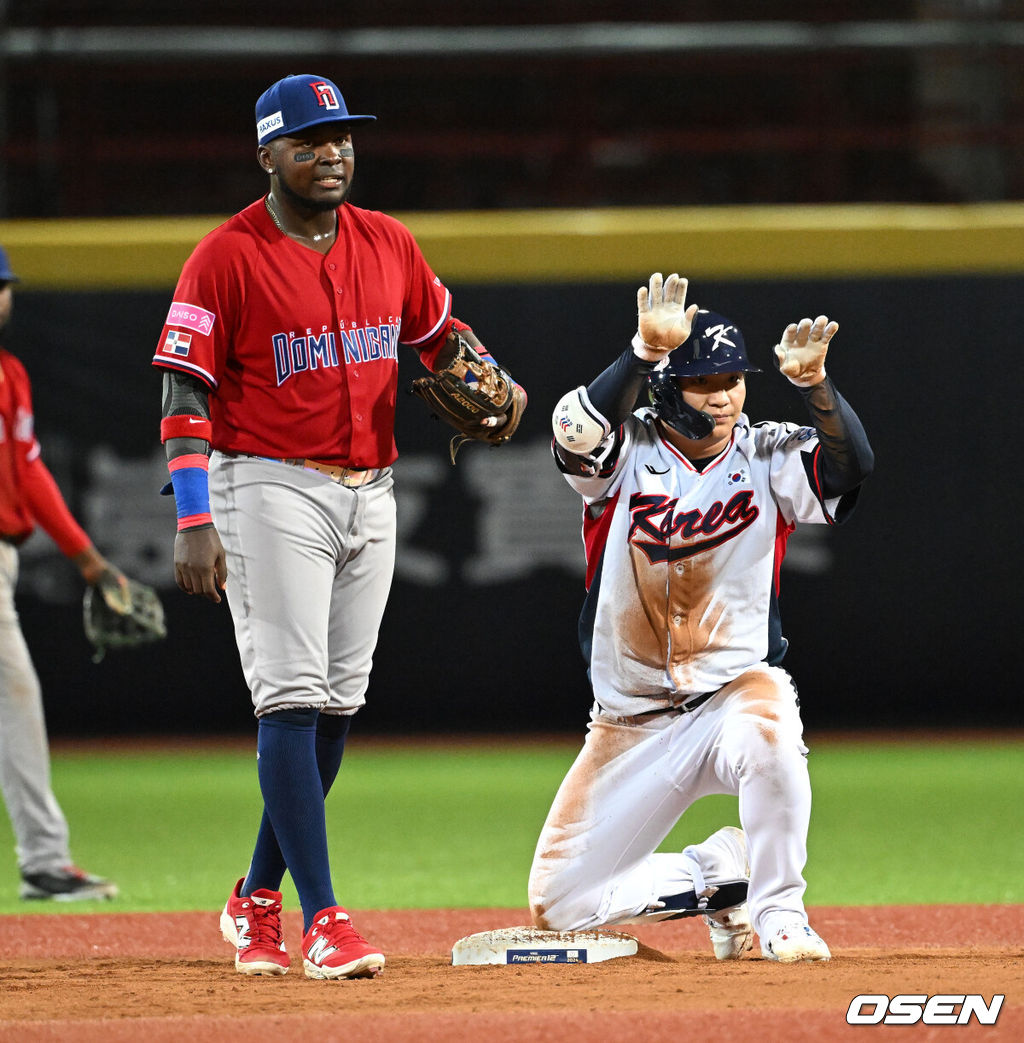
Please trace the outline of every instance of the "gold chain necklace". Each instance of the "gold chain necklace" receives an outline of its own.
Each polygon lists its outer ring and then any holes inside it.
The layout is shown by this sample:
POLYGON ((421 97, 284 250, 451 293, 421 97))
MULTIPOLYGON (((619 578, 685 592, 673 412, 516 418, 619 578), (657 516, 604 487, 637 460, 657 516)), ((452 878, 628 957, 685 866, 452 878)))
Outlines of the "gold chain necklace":
POLYGON ((265 199, 265 206, 275 225, 286 236, 306 239, 315 242, 319 242, 327 239, 335 235, 335 230, 320 234, 315 234, 310 236, 299 233, 294 233, 286 231, 275 208, 271 202, 269 194, 265 199))

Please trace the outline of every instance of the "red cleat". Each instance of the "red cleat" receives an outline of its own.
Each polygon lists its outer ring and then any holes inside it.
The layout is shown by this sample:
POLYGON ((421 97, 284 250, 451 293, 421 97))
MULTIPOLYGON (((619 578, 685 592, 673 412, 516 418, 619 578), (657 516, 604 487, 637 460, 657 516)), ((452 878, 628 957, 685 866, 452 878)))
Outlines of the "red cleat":
POLYGON ((238 881, 221 914, 220 922, 223 938, 236 947, 235 965, 237 972, 249 975, 284 975, 291 963, 283 941, 281 922, 282 893, 260 888, 244 898, 238 894, 245 878, 238 881))
POLYGON ((333 906, 318 913, 302 942, 305 973, 307 977, 317 979, 375 977, 382 973, 386 958, 365 940, 352 925, 348 912, 340 906, 333 906))

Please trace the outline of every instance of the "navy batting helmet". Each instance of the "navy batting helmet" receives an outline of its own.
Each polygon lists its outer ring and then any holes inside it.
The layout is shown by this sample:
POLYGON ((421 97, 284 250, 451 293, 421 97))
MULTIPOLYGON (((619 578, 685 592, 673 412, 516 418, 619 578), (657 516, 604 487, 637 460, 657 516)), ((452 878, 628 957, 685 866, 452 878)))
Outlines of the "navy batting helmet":
POLYGON ((747 358, 742 332, 729 320, 714 312, 700 310, 695 316, 688 339, 668 355, 663 366, 648 377, 648 397, 651 405, 660 419, 688 438, 698 440, 709 436, 715 428, 715 421, 709 414, 696 410, 685 402, 678 378, 738 372, 761 372, 747 358))
POLYGON ((743 334, 729 319, 711 311, 699 310, 693 322, 690 335, 685 342, 669 354, 667 371, 677 377, 684 377, 734 372, 760 372, 759 368, 750 364, 747 358, 743 334))

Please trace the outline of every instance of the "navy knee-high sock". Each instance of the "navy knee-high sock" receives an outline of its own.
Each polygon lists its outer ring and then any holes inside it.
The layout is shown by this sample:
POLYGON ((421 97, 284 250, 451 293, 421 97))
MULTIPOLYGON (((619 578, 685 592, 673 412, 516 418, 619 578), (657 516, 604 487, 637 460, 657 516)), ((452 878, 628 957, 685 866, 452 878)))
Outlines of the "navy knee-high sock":
POLYGON ((258 775, 265 808, 265 814, 297 890, 303 911, 305 932, 318 911, 336 904, 332 887, 327 846, 323 788, 317 766, 316 747, 317 711, 289 710, 265 715, 260 719, 258 733, 258 775))
POLYGON ((325 798, 329 792, 340 768, 344 752, 346 740, 352 719, 351 715, 327 715, 322 713, 318 716, 316 739, 317 764, 325 798))
MULTIPOLYGON (((274 891, 279 891, 287 867, 269 816, 264 809, 251 863, 241 891, 241 895, 250 895, 253 890, 264 888, 274 891)), ((328 794, 340 768, 347 736, 352 718, 348 716, 320 714, 317 720, 315 744, 317 767, 324 796, 328 794)))

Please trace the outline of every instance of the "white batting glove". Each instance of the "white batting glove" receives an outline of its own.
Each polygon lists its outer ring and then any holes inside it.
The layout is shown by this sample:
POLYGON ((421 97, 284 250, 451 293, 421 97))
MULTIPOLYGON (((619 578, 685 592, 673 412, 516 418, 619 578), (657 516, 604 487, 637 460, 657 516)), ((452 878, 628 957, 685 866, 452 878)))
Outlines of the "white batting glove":
POLYGON ((634 351, 637 356, 648 361, 658 361, 685 341, 690 334, 693 319, 699 309, 696 303, 687 308, 685 303, 688 286, 688 280, 673 273, 663 281, 662 273, 655 273, 650 276, 649 286, 639 287, 637 294, 638 316, 638 330, 632 342, 634 351))
POLYGON ((780 371, 797 387, 809 387, 821 382, 825 377, 824 364, 830 341, 839 328, 838 322, 828 320, 827 316, 820 315, 814 321, 805 318, 786 327, 780 343, 774 349, 780 371))

